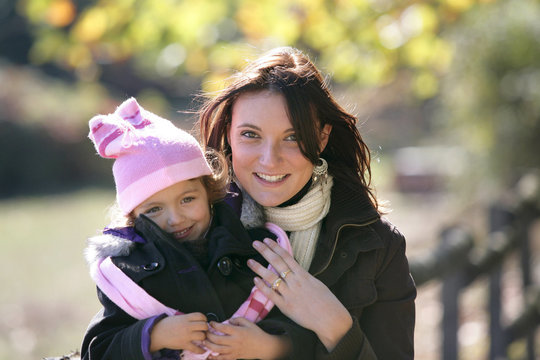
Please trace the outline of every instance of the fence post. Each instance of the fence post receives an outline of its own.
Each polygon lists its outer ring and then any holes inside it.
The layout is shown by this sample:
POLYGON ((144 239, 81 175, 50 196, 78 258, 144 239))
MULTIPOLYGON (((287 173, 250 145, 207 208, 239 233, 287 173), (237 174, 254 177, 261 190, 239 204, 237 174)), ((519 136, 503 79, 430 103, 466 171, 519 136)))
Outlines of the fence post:
MULTIPOLYGON (((536 207, 527 201, 525 201, 520 209, 518 225, 519 226, 520 240, 520 259, 522 282, 524 293, 527 291, 532 284, 531 265, 530 229, 537 215, 536 207)), ((527 360, 535 360, 535 336, 534 331, 526 336, 526 340, 527 360)))
MULTIPOLYGON (((503 330, 501 324, 501 287, 502 267, 502 263, 490 272, 489 277, 489 302, 488 306, 489 322, 490 345, 489 354, 489 360, 506 359, 506 343, 503 330)), ((508 211, 502 204, 495 204, 489 207, 489 232, 492 234, 496 232, 501 231, 512 222, 513 214, 508 211)), ((489 239, 496 239, 496 237, 490 236, 489 239)))
MULTIPOLYGON (((463 272, 458 270, 444 277, 442 284, 442 288, 441 292, 443 309, 442 330, 442 360, 457 360, 458 356, 458 340, 457 336, 458 330, 459 306, 459 294, 463 284, 463 272)), ((441 235, 441 240, 444 246, 449 246, 453 239, 453 229, 451 228, 443 231, 441 235)))

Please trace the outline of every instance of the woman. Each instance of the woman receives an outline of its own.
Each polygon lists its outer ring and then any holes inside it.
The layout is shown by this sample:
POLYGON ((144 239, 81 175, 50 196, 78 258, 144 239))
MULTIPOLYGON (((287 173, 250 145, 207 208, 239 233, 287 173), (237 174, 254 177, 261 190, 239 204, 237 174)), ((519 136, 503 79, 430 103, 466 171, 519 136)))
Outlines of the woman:
MULTIPOLYGON (((237 205, 244 225, 251 228, 269 220, 289 232, 295 258, 283 252, 273 241, 254 242, 254 246, 280 273, 279 277, 254 261, 247 263, 260 277, 255 279, 256 286, 267 295, 285 315, 316 335, 316 342, 312 345, 313 358, 346 359, 413 359, 414 353, 415 285, 409 273, 403 236, 380 216, 377 200, 370 185, 370 154, 356 127, 357 119, 339 106, 330 93, 319 71, 307 57, 298 50, 289 47, 274 49, 251 63, 233 78, 231 83, 217 96, 208 100, 201 108, 199 126, 203 143, 230 156, 237 196, 230 199, 233 206, 237 205)), ((207 341, 218 349, 221 340, 210 334, 207 341)), ((217 329, 225 333, 230 329, 225 326, 217 329)))

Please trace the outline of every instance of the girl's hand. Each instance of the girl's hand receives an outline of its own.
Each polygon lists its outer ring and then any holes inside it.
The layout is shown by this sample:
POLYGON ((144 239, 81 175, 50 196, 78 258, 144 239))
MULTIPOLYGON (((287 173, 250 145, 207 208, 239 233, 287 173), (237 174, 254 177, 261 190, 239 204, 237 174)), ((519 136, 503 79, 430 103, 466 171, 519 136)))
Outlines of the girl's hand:
POLYGON ((201 343, 206 337, 206 332, 208 328, 207 320, 205 315, 201 313, 190 313, 181 315, 169 316, 164 318, 155 324, 150 335, 150 352, 154 352, 166 348, 174 350, 188 350, 194 353, 200 354, 206 351, 195 343, 201 343))
POLYGON ((207 359, 218 360, 255 359, 275 359, 283 357, 289 350, 290 344, 288 340, 282 336, 272 335, 265 332, 252 322, 244 318, 235 318, 230 320, 228 324, 213 322, 209 325, 216 331, 222 334, 208 332, 204 345, 209 349, 220 354, 217 356, 211 356, 207 359))
POLYGON ((352 326, 352 319, 348 311, 329 289, 320 281, 310 274, 299 265, 290 254, 283 249, 275 242, 265 238, 264 242, 254 241, 252 246, 279 272, 280 276, 253 260, 248 260, 248 266, 261 277, 254 279, 256 286, 287 316, 298 324, 315 332, 328 351, 332 350, 352 326))

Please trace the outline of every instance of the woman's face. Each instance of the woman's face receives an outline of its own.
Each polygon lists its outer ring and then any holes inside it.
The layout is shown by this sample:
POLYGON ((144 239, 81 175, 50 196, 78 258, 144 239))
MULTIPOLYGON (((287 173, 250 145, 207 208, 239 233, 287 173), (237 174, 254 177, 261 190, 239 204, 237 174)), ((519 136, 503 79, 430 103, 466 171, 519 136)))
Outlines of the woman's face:
POLYGON ((234 172, 240 184, 256 202, 264 206, 276 206, 288 200, 301 190, 311 177, 313 169, 313 165, 301 152, 297 142, 294 129, 288 117, 285 98, 280 94, 267 91, 242 94, 235 102, 232 109, 232 121, 227 135, 232 151, 232 163, 234 172))

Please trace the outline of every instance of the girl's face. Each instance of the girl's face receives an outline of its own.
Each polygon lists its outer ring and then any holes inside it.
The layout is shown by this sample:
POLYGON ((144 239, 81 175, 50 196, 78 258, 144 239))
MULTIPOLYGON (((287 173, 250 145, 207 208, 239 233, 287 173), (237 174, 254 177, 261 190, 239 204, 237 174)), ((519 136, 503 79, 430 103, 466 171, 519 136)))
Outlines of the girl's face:
MULTIPOLYGON (((232 163, 234 172, 240 184, 256 202, 264 206, 276 206, 288 200, 301 190, 311 177, 313 169, 313 165, 301 152, 296 139, 295 131, 288 117, 286 101, 283 95, 267 91, 248 93, 241 95, 235 102, 232 109, 232 121, 227 134, 232 153, 232 163)), ((326 146, 327 136, 321 145, 326 146)))
POLYGON ((210 225, 211 213, 206 190, 200 179, 192 179, 179 182, 160 191, 150 197, 134 209, 133 213, 134 217, 138 217, 141 213, 145 215, 156 223, 161 229, 170 234, 178 241, 190 241, 199 239, 204 235, 210 225))

